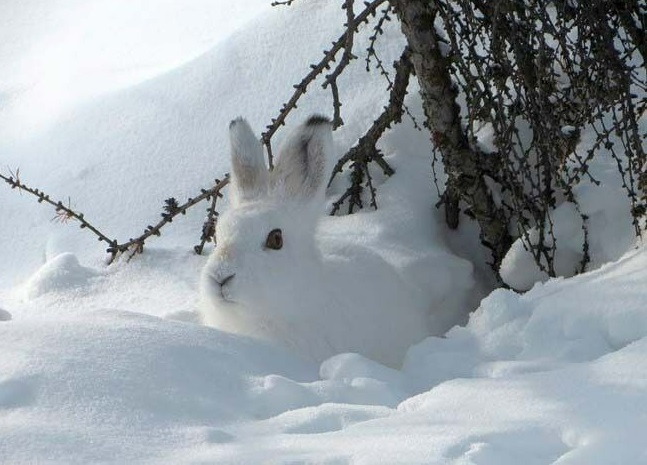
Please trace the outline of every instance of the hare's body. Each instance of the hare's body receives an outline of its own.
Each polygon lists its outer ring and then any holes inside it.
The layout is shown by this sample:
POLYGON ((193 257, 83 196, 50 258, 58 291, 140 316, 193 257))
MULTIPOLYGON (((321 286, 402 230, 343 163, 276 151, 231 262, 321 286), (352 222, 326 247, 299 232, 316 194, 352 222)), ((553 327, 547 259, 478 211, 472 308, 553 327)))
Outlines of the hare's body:
POLYGON ((429 311, 392 265, 370 248, 355 244, 345 247, 340 241, 320 240, 318 232, 324 199, 325 166, 331 147, 331 128, 327 120, 315 117, 298 129, 281 149, 275 170, 270 173, 265 168, 260 145, 245 120, 235 120, 231 125, 234 207, 219 218, 216 238, 217 246, 202 273, 203 318, 205 323, 226 331, 251 336, 283 345, 319 362, 339 352, 357 352, 390 365, 398 365, 407 348, 429 334, 429 311))

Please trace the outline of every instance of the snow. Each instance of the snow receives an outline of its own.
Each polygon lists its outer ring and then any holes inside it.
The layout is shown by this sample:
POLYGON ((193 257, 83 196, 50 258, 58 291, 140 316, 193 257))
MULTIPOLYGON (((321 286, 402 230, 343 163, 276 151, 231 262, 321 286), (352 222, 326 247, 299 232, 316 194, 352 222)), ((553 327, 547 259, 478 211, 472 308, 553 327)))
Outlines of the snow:
MULTIPOLYGON (((28 196, 0 186, 0 463, 290 463, 361 464, 390 463, 480 465, 646 463, 647 453, 643 438, 647 425, 647 323, 644 284, 647 279, 647 251, 635 237, 613 162, 599 160, 592 169, 601 186, 583 185, 576 190, 582 212, 589 216, 592 271, 570 278, 580 258, 580 214, 564 202, 553 215, 563 277, 547 280, 518 241, 506 259, 502 273, 514 290, 491 291, 474 224, 464 221, 458 233, 445 230, 430 177, 428 138, 406 122, 388 134, 381 147, 398 174, 388 180, 377 174, 379 211, 324 219, 318 238, 343 253, 362 246, 377 252, 404 277, 434 300, 435 316, 445 324, 470 321, 440 337, 429 337, 410 347, 401 366, 387 367, 360 354, 342 353, 317 364, 276 345, 202 326, 198 320, 198 280, 207 257, 193 254, 205 210, 195 211, 174 222, 137 257, 107 265, 102 243, 74 225, 50 221, 54 213, 28 196)), ((185 199, 229 170, 227 134, 228 120, 243 114, 258 131, 274 116, 310 63, 318 60, 324 47, 341 33, 345 15, 336 2, 303 0, 288 8, 267 9, 267 2, 146 1, 76 2, 5 2, 0 20, 0 101, 0 170, 20 168, 21 179, 80 209, 100 228, 121 239, 130 237, 155 220, 166 197, 185 199), (45 103, 35 115, 33 101, 45 103), (56 53, 47 61, 48 43, 56 53)), ((342 154, 370 124, 385 102, 385 83, 378 74, 366 75, 360 58, 340 83, 346 125, 335 133, 336 152, 342 154)), ((330 95, 315 84, 288 123, 296 124, 310 113, 330 111, 330 95)), ((395 23, 379 41, 385 64, 398 57, 403 43, 395 23)), ((339 178, 329 191, 329 205, 345 186, 339 178)), ((413 91, 408 100, 414 114, 422 110, 413 91)), ((360 51, 368 33, 357 38, 360 51)))
POLYGON ((77 0, 69 1, 10 0, 3 3, 0 25, 0 62, 1 66, 0 93, 10 90, 9 110, 21 125, 46 125, 51 119, 71 105, 91 96, 137 83, 179 66, 206 51, 255 16, 265 12, 269 9, 268 3, 261 0, 223 3, 219 8, 209 8, 209 0, 191 0, 182 6, 177 0, 161 0, 156 2, 117 0, 100 0, 89 3, 77 0))
POLYGON ((411 349, 402 370, 390 369, 356 354, 340 354, 317 367, 271 346, 190 323, 176 322, 132 312, 101 310, 64 315, 41 312, 0 325, 0 349, 3 354, 0 402, 2 406, 0 458, 9 463, 27 463, 36 457, 52 463, 155 463, 260 463, 270 456, 275 463, 504 463, 572 463, 576 464, 639 463, 646 457, 641 433, 647 426, 645 412, 647 322, 641 285, 647 277, 647 253, 642 249, 587 275, 540 284, 524 295, 500 289, 485 299, 466 327, 456 327, 444 338, 430 338, 411 349))
MULTIPOLYGON (((590 261, 587 270, 595 269, 610 261, 616 261, 625 253, 642 242, 637 238, 633 225, 626 190, 620 187, 616 161, 609 157, 596 157, 590 164, 589 174, 599 181, 599 185, 584 182, 573 189, 575 197, 578 201, 579 213, 573 203, 565 201, 555 209, 551 216, 552 230, 557 251, 554 264, 556 275, 568 277, 573 275, 581 268, 584 234, 582 215, 587 216, 587 225, 590 261)), ((528 233, 528 239, 517 239, 504 259, 501 268, 501 276, 508 285, 517 290, 529 290, 535 282, 548 280, 548 275, 544 270, 540 270, 524 243, 528 240, 534 244, 538 239, 538 230, 535 228, 528 233)), ((647 118, 643 118, 643 125, 647 130, 647 118)), ((585 139, 582 144, 591 143, 585 139)))

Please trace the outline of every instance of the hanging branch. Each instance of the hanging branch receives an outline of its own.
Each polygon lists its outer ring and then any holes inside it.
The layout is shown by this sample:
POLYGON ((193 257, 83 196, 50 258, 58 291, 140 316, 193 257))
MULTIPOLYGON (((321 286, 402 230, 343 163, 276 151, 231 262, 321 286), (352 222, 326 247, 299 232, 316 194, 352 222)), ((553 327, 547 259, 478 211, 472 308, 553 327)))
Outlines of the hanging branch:
POLYGON ((394 172, 390 165, 385 161, 383 155, 376 146, 383 133, 390 128, 392 124, 400 122, 404 111, 403 107, 409 81, 413 68, 410 58, 410 51, 407 46, 401 56, 394 64, 396 73, 390 93, 389 102, 382 113, 374 122, 367 132, 359 139, 358 143, 347 152, 336 164, 328 184, 329 186, 337 174, 341 173, 346 163, 351 163, 351 184, 344 194, 333 205, 332 216, 338 211, 345 200, 349 201, 349 213, 352 213, 355 207, 362 209, 361 195, 363 191, 362 185, 365 179, 371 195, 371 206, 377 209, 376 194, 368 167, 369 163, 374 162, 381 168, 386 176, 391 176, 394 172))
MULTIPOLYGON (((373 33, 369 38, 369 45, 366 50, 365 67, 367 73, 371 71, 370 66, 371 60, 375 59, 375 67, 388 83, 386 91, 390 91, 393 85, 390 75, 384 64, 383 60, 378 55, 375 46, 377 40, 380 35, 384 34, 384 27, 385 22, 391 21, 391 14, 395 11, 392 5, 388 4, 385 9, 381 11, 381 16, 373 28, 373 33)), ((412 113, 407 105, 403 103, 404 110, 416 130, 422 131, 422 128, 415 117, 412 113)))
POLYGON ((332 91, 334 115, 333 120, 333 130, 344 124, 341 116, 341 103, 339 96, 337 81, 338 78, 351 61, 357 58, 352 52, 354 42, 355 28, 351 28, 354 18, 354 13, 353 6, 354 0, 346 0, 341 9, 346 9, 347 21, 344 26, 347 31, 345 40, 344 49, 341 60, 332 72, 326 76, 323 86, 324 89, 330 86, 332 91))
POLYGON ((350 165, 352 170, 350 176, 351 184, 338 200, 333 203, 332 209, 330 215, 335 215, 341 208, 345 201, 348 201, 348 214, 352 214, 355 208, 359 209, 363 209, 363 203, 361 197, 363 190, 362 184, 364 180, 365 173, 369 172, 364 170, 364 165, 360 162, 354 162, 350 165))
MULTIPOLYGON (((262 142, 266 147, 270 169, 273 169, 273 157, 271 143, 271 139, 278 129, 284 124, 289 113, 297 107, 297 103, 301 96, 306 93, 308 86, 322 73, 331 67, 331 63, 335 61, 336 56, 338 52, 346 47, 348 43, 348 35, 353 34, 361 24, 367 22, 371 16, 375 16, 377 8, 388 0, 374 0, 365 4, 365 9, 353 18, 346 27, 346 31, 335 41, 332 44, 330 50, 324 52, 324 56, 320 62, 316 64, 310 65, 311 71, 305 76, 301 82, 293 86, 296 90, 288 101, 282 107, 277 117, 272 119, 270 124, 266 127, 266 131, 261 136, 262 142)), ((336 87, 329 83, 334 92, 338 94, 336 87)))
POLYGON ((366 71, 370 73, 370 67, 371 57, 375 58, 379 68, 382 62, 377 56, 375 46, 378 37, 384 33, 383 27, 384 23, 391 20, 391 16, 390 16, 393 11, 393 5, 388 4, 384 10, 382 10, 381 15, 379 19, 373 28, 373 34, 369 38, 369 45, 367 48, 367 55, 365 59, 366 67, 366 71))

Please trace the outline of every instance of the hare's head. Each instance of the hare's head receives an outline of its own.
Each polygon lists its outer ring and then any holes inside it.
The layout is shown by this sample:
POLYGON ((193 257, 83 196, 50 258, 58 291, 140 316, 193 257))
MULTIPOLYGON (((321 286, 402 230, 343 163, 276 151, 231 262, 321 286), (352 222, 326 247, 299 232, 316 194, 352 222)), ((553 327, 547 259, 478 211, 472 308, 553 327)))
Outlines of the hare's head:
POLYGON ((313 286, 311 279, 319 264, 319 257, 314 241, 316 225, 323 208, 327 160, 332 146, 331 124, 327 119, 315 116, 291 133, 280 148, 275 168, 271 171, 266 168, 261 143, 244 119, 235 119, 230 125, 231 155, 232 172, 231 185, 231 208, 219 218, 216 233, 216 247, 203 272, 203 290, 211 301, 222 307, 241 306, 253 309, 267 306, 291 308, 296 297, 303 294, 305 286, 313 286))

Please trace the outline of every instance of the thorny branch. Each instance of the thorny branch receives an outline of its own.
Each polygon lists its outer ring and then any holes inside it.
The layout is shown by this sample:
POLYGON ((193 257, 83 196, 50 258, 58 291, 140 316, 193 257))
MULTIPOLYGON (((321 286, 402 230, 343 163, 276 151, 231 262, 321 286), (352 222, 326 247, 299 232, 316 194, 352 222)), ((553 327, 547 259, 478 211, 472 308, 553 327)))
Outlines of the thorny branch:
MULTIPOLYGON (((396 9, 389 3, 381 12, 381 16, 373 27, 373 32, 369 38, 369 45, 366 50, 365 67, 367 73, 371 71, 370 65, 372 60, 375 60, 375 67, 388 83, 387 91, 391 90, 393 83, 389 72, 386 68, 383 61, 379 56, 376 49, 377 40, 384 32, 384 24, 391 20, 391 16, 396 9)), ((422 127, 407 105, 403 103, 404 110, 416 130, 422 131, 422 127)))
MULTIPOLYGON (((201 255, 207 242, 215 241, 216 224, 219 214, 216 210, 217 200, 223 196, 220 190, 214 195, 212 195, 210 205, 207 209, 207 217, 202 227, 200 243, 194 247, 194 251, 199 255, 201 255)), ((217 178, 215 181, 216 186, 222 182, 217 178)), ((228 180, 228 174, 225 175, 225 180, 228 180)))
POLYGON ((363 190, 362 184, 366 178, 366 186, 370 191, 370 203, 373 208, 377 208, 376 194, 368 167, 371 162, 375 162, 383 171, 385 175, 390 176, 395 172, 385 160, 383 155, 377 147, 378 142, 382 135, 392 124, 400 122, 404 111, 404 99, 407 93, 407 89, 413 68, 410 58, 410 51, 407 46, 401 56, 394 64, 396 74, 390 91, 389 102, 382 113, 363 136, 359 139, 358 143, 345 154, 336 164, 329 182, 329 185, 337 174, 341 173, 346 164, 351 163, 351 184, 344 194, 333 204, 332 215, 338 212, 344 202, 348 200, 348 213, 352 213, 356 207, 362 209, 363 205, 361 197, 363 190))
MULTIPOLYGON (((0 179, 6 182, 13 189, 17 189, 22 192, 26 192, 37 198, 38 203, 46 203, 54 207, 56 211, 55 219, 61 219, 62 221, 75 220, 80 223, 79 228, 91 231, 99 240, 109 245, 106 250, 110 255, 109 263, 112 263, 121 254, 130 251, 129 259, 138 253, 142 252, 146 240, 153 236, 160 236, 162 228, 180 214, 185 214, 188 209, 204 200, 212 200, 212 205, 209 210, 211 215, 217 215, 215 211, 215 202, 217 198, 222 197, 221 191, 229 182, 228 174, 223 180, 216 180, 216 185, 209 189, 202 189, 200 195, 194 198, 190 198, 183 204, 179 205, 175 199, 171 198, 166 200, 161 220, 153 226, 147 226, 143 234, 120 244, 116 239, 111 239, 85 219, 84 214, 73 210, 69 199, 67 207, 62 201, 52 200, 49 195, 38 189, 29 187, 19 178, 19 170, 6 176, 0 173, 0 179)), ((197 253, 201 252, 205 242, 210 240, 205 236, 204 227, 200 246, 195 248, 197 253)), ((210 221, 210 215, 206 221, 210 221)))
POLYGON ((9 177, 0 173, 0 178, 12 187, 12 189, 17 189, 21 192, 26 192, 38 198, 38 203, 45 203, 54 207, 56 212, 55 218, 65 218, 67 220, 75 220, 79 221, 81 229, 87 229, 92 232, 97 236, 99 241, 103 241, 110 245, 117 242, 110 239, 103 233, 87 221, 82 213, 75 212, 69 205, 67 206, 61 201, 52 200, 49 195, 36 188, 32 188, 21 181, 18 169, 15 173, 10 171, 9 177))
MULTIPOLYGON (((162 218, 156 225, 146 227, 143 234, 138 237, 122 244, 114 244, 106 250, 111 254, 113 260, 120 254, 125 252, 131 249, 131 253, 128 258, 132 258, 134 255, 143 251, 144 243, 149 237, 161 235, 161 228, 167 224, 172 222, 174 218, 180 214, 184 215, 189 208, 203 201, 222 196, 221 191, 229 182, 229 176, 225 176, 223 180, 218 180, 215 186, 209 189, 202 189, 200 195, 194 198, 189 198, 184 204, 178 205, 174 198, 165 200, 165 212, 161 214, 162 218)), ((198 251, 196 246, 195 250, 199 253, 202 251, 203 244, 198 251)))
POLYGON ((289 6, 296 0, 286 0, 282 1, 278 0, 277 1, 273 1, 271 4, 271 6, 277 6, 282 5, 289 6))
POLYGON ((557 272, 554 264, 557 248, 552 212, 562 199, 571 202, 581 218, 583 235, 582 256, 578 271, 584 271, 589 259, 588 218, 577 203, 573 188, 583 180, 599 184, 588 169, 594 158, 602 154, 609 154, 616 162, 634 214, 634 225, 639 232, 638 219, 647 209, 644 186, 640 187, 640 178, 647 168, 644 144, 645 133, 636 125, 645 101, 644 43, 644 9, 640 11, 639 2, 608 2, 604 0, 592 0, 585 2, 554 2, 501 0, 496 2, 477 0, 434 1, 446 42, 452 78, 463 96, 466 116, 461 122, 471 145, 475 147, 480 129, 489 126, 496 152, 486 158, 500 160, 496 167, 482 172, 492 179, 500 192, 501 218, 511 228, 516 228, 518 237, 541 269, 553 277, 557 272), (580 134, 586 129, 594 135, 594 140, 581 145, 580 134), (529 136, 525 124, 532 128, 529 136))
POLYGON ((383 11, 382 9, 381 15, 379 19, 373 28, 373 33, 369 38, 369 45, 367 48, 367 55, 365 59, 366 71, 369 72, 370 68, 371 58, 375 58, 378 63, 378 68, 381 63, 379 59, 376 54, 376 49, 375 47, 378 37, 384 33, 383 27, 385 22, 390 21, 390 16, 393 12, 393 7, 391 4, 387 4, 383 11))
MULTIPOLYGON (((291 97, 282 107, 277 117, 272 119, 266 130, 260 137, 267 150, 269 166, 273 169, 273 158, 271 140, 276 131, 284 124, 289 113, 297 107, 297 102, 306 92, 308 87, 321 73, 330 68, 339 52, 350 44, 352 47, 352 36, 360 25, 368 21, 368 19, 376 14, 377 8, 388 0, 375 0, 365 3, 365 9, 351 19, 348 15, 346 30, 337 40, 333 42, 330 50, 324 51, 324 56, 319 63, 310 65, 311 70, 300 83, 294 85, 295 90, 291 97)), ((323 85, 331 87, 337 106, 335 112, 337 117, 340 105, 338 98, 338 90, 336 84, 336 78, 350 62, 352 56, 352 50, 347 50, 332 75, 328 75, 323 85)), ((347 12, 353 12, 352 7, 347 6, 353 4, 353 0, 346 0, 347 12)), ((340 115, 336 122, 340 122, 340 115)))
POLYGON ((354 41, 354 37, 356 29, 351 27, 354 20, 354 12, 353 8, 354 0, 346 0, 342 8, 346 10, 347 17, 347 21, 344 25, 347 31, 343 48, 342 58, 332 72, 326 76, 323 85, 324 88, 330 86, 332 92, 334 113, 333 122, 333 129, 343 125, 343 121, 341 117, 341 104, 338 90, 337 79, 352 60, 357 58, 352 52, 354 41))

